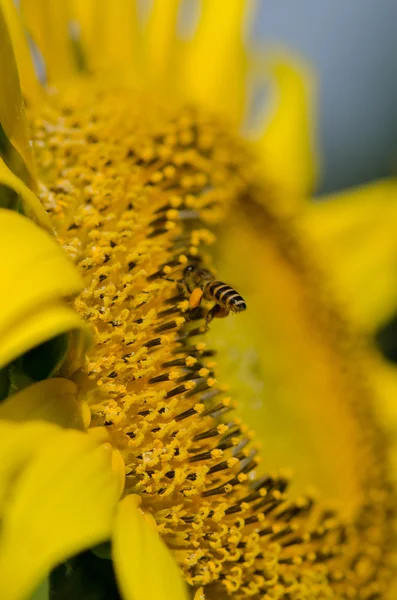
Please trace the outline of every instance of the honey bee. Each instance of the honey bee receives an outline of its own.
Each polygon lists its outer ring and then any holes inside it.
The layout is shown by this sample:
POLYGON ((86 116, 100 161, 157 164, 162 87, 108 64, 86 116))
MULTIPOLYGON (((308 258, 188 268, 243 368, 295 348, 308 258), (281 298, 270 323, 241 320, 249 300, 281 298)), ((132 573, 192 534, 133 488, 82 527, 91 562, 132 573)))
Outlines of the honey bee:
POLYGON ((217 318, 226 317, 230 312, 235 313, 243 312, 246 308, 246 302, 238 292, 229 285, 215 279, 213 275, 209 270, 190 265, 184 269, 183 280, 187 288, 190 293, 189 302, 190 309, 193 310, 199 306, 203 298, 215 302, 214 306, 208 312, 206 318, 207 325, 215 316, 217 318))

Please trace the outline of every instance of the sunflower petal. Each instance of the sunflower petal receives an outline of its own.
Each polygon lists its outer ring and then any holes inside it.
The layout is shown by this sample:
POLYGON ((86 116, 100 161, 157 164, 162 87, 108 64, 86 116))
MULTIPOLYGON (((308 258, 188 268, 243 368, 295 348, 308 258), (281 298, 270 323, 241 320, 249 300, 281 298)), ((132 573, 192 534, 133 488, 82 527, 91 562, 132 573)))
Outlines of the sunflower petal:
POLYGON ((395 313, 397 309, 396 267, 397 261, 397 237, 395 231, 395 224, 397 217, 397 180, 383 180, 322 199, 322 201, 311 205, 302 216, 301 221, 304 232, 314 244, 333 280, 334 285, 341 301, 345 303, 348 315, 356 326, 367 333, 371 333, 395 313))
POLYGON ((155 0, 154 4, 150 12, 148 27, 144 40, 145 44, 145 55, 149 79, 159 79, 168 78, 172 72, 169 66, 174 54, 176 42, 176 24, 180 0, 170 0, 166 3, 161 0, 155 0))
POLYGON ((9 600, 24 600, 53 567, 68 557, 105 540, 110 536, 113 516, 118 497, 119 485, 111 467, 111 453, 104 446, 100 446, 91 436, 73 430, 61 431, 43 442, 13 484, 9 499, 4 506, 0 544, 0 596, 9 600))
MULTIPOLYGON (((41 422, 37 422, 25 423, 18 425, 14 423, 1 420, 0 423, 0 514, 4 513, 3 512, 9 487, 23 466, 32 456, 32 449, 38 450, 43 442, 50 439, 60 430, 52 424, 41 422)), ((1 554, 1 541, 0 543, 0 556, 1 554)))
POLYGON ((79 0, 69 0, 70 12, 72 20, 78 27, 78 38, 83 55, 83 62, 85 67, 88 67, 91 72, 92 68, 92 64, 96 53, 100 47, 95 45, 95 29, 97 9, 100 9, 97 0, 84 0, 84 3, 79 0))
POLYGON ((61 378, 53 378, 38 382, 28 387, 8 398, 0 404, 0 419, 18 422, 22 421, 41 420, 59 425, 66 428, 84 429, 84 411, 82 403, 77 400, 75 383, 61 378))
POLYGON ((236 209, 222 230, 219 246, 224 253, 216 258, 223 280, 231 281, 247 302, 247 311, 235 318, 217 319, 211 324, 210 341, 218 351, 217 362, 219 377, 227 380, 235 396, 249 399, 237 407, 244 420, 257 434, 262 443, 268 470, 277 470, 281 464, 294 470, 295 493, 304 493, 307 486, 315 484, 327 497, 345 502, 347 511, 358 498, 357 466, 360 432, 358 422, 344 399, 350 397, 359 403, 362 393, 354 369, 362 367, 362 372, 366 372, 353 348, 349 348, 349 355, 341 351, 341 346, 351 344, 327 295, 323 293, 324 283, 316 267, 317 251, 300 250, 305 239, 297 239, 292 222, 274 218, 257 203, 248 204, 248 199, 241 209, 236 209), (324 444, 325 434, 328 442, 324 444))
MULTIPOLYGON (((12 314, 10 323, 0 323, 0 333, 2 341, 0 348, 0 366, 3 367, 32 349, 60 335, 76 330, 83 341, 81 351, 79 364, 81 365, 82 358, 90 343, 90 333, 87 327, 76 314, 74 310, 64 302, 58 301, 52 302, 35 308, 30 312, 12 314)), ((66 355, 64 360, 70 361, 66 355)), ((74 365, 78 362, 74 358, 74 365)))
POLYGON ((184 70, 184 82, 185 92, 198 103, 227 116, 234 121, 240 122, 243 115, 245 103, 246 73, 247 61, 243 41, 243 33, 242 28, 249 3, 245 0, 236 0, 226 3, 222 0, 208 0, 202 3, 202 12, 197 32, 186 50, 186 60, 184 70))
POLYGON ((5 162, 0 157, 0 185, 6 188, 0 196, 0 206, 2 205, 6 208, 16 208, 12 205, 16 194, 21 201, 22 205, 22 212, 28 217, 45 229, 50 232, 52 231, 52 226, 50 218, 37 197, 24 183, 21 179, 14 174, 7 166, 5 162))
MULTIPOLYGON (((373 384, 381 401, 377 407, 377 410, 383 421, 382 425, 389 434, 389 438, 396 449, 397 441, 397 406, 395 399, 397 396, 397 370, 394 364, 386 363, 381 356, 377 355, 373 360, 372 379, 373 384)), ((392 460, 397 467, 397 453, 393 452, 392 460)), ((397 468, 393 472, 397 473, 397 468)))
POLYGON ((35 3, 28 0, 21 0, 21 10, 24 22, 29 32, 40 51, 45 63, 47 77, 50 82, 59 81, 69 77, 75 70, 75 63, 73 49, 73 44, 69 32, 69 23, 70 19, 68 7, 68 2, 54 2, 50 0, 35 0, 35 3))
POLYGON ((29 146, 29 138, 17 67, 9 34, 7 24, 0 6, 0 83, 2 92, 0 96, 0 140, 1 156, 8 166, 30 186, 34 187, 36 183, 35 167, 31 150, 29 146))
POLYGON ((138 508, 136 498, 129 495, 120 502, 115 522, 112 546, 116 575, 124 600, 146 600, 151 597, 157 600, 187 600, 188 595, 179 570, 171 554, 159 536, 154 526, 144 518, 142 511, 138 508))
POLYGON ((0 255, 9 257, 8 261, 3 261, 1 266, 2 274, 0 286, 2 301, 2 317, 5 321, 6 316, 17 310, 17 304, 25 308, 34 306, 56 298, 68 297, 80 291, 82 284, 80 277, 72 264, 67 258, 62 249, 49 235, 38 228, 26 218, 14 212, 0 209, 0 228, 2 232, 0 240, 0 255))
POLYGON ((23 29, 22 23, 13 0, 1 0, 0 4, 12 43, 20 78, 22 90, 24 95, 31 104, 36 104, 42 99, 42 89, 37 77, 33 62, 26 35, 23 29))
POLYGON ((0 227, 2 234, 0 238, 0 254, 9 258, 2 263, 0 285, 1 310, 0 323, 0 335, 2 342, 0 349, 0 367, 3 367, 32 348, 60 334, 73 330, 78 330, 86 341, 79 346, 84 349, 88 341, 88 334, 86 326, 63 300, 81 290, 81 279, 61 249, 49 235, 38 228, 26 218, 12 211, 0 209, 0 227))
POLYGON ((300 64, 295 57, 276 53, 269 55, 266 63, 262 65, 262 76, 270 76, 271 90, 270 107, 263 132, 257 147, 259 158, 263 164, 268 179, 287 196, 283 202, 288 212, 296 210, 304 197, 312 191, 318 170, 317 157, 315 150, 314 109, 314 77, 307 65, 300 64))
POLYGON ((90 71, 96 74, 105 75, 115 80, 124 79, 123 84, 135 84, 139 75, 140 43, 136 5, 135 0, 102 0, 98 2, 87 0, 83 3, 79 0, 71 0, 73 18, 79 23, 81 33, 80 38, 85 60, 90 71))

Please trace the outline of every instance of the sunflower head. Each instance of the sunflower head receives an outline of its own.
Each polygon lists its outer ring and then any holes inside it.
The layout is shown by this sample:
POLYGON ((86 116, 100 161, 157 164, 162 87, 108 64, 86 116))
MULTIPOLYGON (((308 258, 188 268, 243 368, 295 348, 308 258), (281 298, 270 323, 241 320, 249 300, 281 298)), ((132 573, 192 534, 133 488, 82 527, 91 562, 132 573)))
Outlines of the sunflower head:
MULTIPOLYGON (((4 357, 5 395, 25 388, 5 402, 4 419, 13 417, 33 394, 34 381, 59 375, 70 380, 73 412, 67 426, 88 430, 87 436, 108 453, 115 494, 107 496, 115 521, 94 535, 48 555, 48 569, 75 552, 111 537, 114 566, 123 598, 184 598, 188 592, 178 575, 175 561, 195 598, 259 598, 299 600, 342 598, 369 600, 382 597, 390 581, 392 493, 389 481, 386 441, 372 409, 378 396, 365 372, 379 363, 369 339, 349 320, 324 283, 321 261, 316 261, 305 234, 305 211, 295 212, 312 177, 310 134, 301 131, 307 112, 304 87, 296 69, 280 61, 269 63, 281 98, 265 133, 253 144, 241 137, 248 58, 240 37, 245 4, 239 1, 228 7, 217 1, 205 3, 196 36, 184 45, 173 36, 178 3, 155 2, 148 24, 142 26, 131 2, 45 4, 45 12, 29 3, 21 3, 27 28, 46 63, 50 85, 28 84, 32 76, 19 23, 7 2, 5 16, 12 34, 28 106, 29 138, 25 127, 11 128, 19 114, 25 119, 17 82, 13 84, 14 115, 0 109, 9 146, 5 147, 2 185, 9 189, 4 221, 12 224, 9 243, 17 247, 15 232, 20 227, 44 256, 61 256, 45 272, 35 293, 25 293, 29 252, 26 244, 20 258, 23 285, 17 295, 23 309, 13 319, 22 314, 34 334, 17 336, 7 322, 4 357), (227 368, 225 347, 238 340, 256 350, 255 366, 260 370, 259 380, 269 383, 261 401, 287 419, 276 427, 252 417, 253 430, 236 409, 236 392, 247 389, 253 366, 244 371, 243 382, 227 368), (305 461, 295 460, 302 482, 294 483, 283 462, 289 423, 293 423, 291 462, 302 449, 318 448, 320 469, 300 468, 305 461), (29 368, 36 348, 45 356, 55 352, 48 340, 64 342, 57 361, 46 372, 29 368), (232 265, 229 285, 214 266, 220 259, 219 240, 232 265), (324 497, 305 489, 305 474, 320 473, 316 482, 333 481, 323 487, 324 497), (232 281, 248 300, 247 315, 228 315, 223 328, 214 317, 237 311, 243 301, 232 281), (9 211, 16 196, 36 225, 9 211), (262 453, 255 440, 255 429, 260 431, 268 450, 262 453), (210 57, 207 50, 220 35, 219 53, 210 57), (258 282, 259 291, 243 291, 248 278, 258 282), (224 344, 217 367, 214 347, 224 344), (159 582, 168 571, 173 575, 163 587, 159 582), (154 564, 159 573, 144 577, 154 564), (279 384, 271 386, 270 367, 279 384), (50 229, 53 240, 38 227, 50 229), (232 68, 224 70, 226 56, 232 68)), ((57 419, 51 410, 38 412, 39 418, 57 419)))

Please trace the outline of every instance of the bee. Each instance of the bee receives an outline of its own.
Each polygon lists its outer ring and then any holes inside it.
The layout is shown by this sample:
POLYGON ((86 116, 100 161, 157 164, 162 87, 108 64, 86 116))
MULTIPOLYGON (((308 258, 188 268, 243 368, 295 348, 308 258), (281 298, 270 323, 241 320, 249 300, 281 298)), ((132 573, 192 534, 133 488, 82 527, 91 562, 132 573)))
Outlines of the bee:
POLYGON ((246 308, 246 302, 238 292, 229 285, 215 279, 213 275, 209 270, 190 265, 184 269, 183 280, 187 288, 190 293, 189 302, 190 309, 193 310, 200 306, 202 299, 211 300, 215 302, 214 306, 208 312, 206 318, 207 325, 214 317, 220 318, 227 316, 230 312, 237 313, 244 311, 246 308))

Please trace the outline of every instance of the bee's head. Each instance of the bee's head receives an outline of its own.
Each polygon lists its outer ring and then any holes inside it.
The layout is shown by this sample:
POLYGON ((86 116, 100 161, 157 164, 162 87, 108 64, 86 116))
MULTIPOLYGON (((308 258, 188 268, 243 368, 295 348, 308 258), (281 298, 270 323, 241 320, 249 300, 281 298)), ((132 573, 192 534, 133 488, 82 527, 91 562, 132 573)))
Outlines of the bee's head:
POLYGON ((186 266, 183 272, 183 278, 188 289, 191 291, 195 288, 196 288, 200 279, 199 274, 199 270, 196 266, 192 265, 187 265, 189 266, 186 266))
POLYGON ((188 276, 193 273, 196 269, 196 267, 192 265, 188 265, 184 270, 183 275, 184 273, 184 277, 188 276))
POLYGON ((188 265, 183 272, 183 278, 186 285, 189 291, 193 291, 197 287, 203 288, 206 282, 213 280, 214 278, 210 271, 197 265, 188 265))

